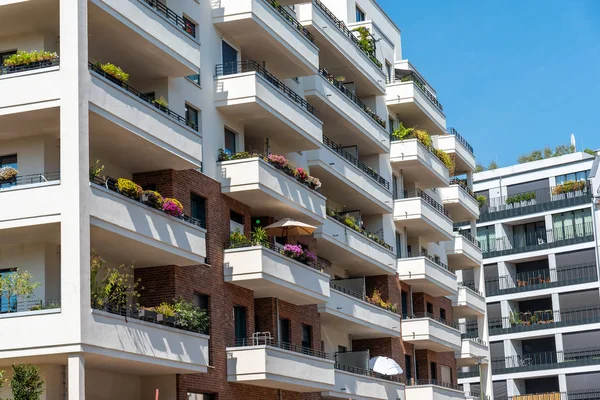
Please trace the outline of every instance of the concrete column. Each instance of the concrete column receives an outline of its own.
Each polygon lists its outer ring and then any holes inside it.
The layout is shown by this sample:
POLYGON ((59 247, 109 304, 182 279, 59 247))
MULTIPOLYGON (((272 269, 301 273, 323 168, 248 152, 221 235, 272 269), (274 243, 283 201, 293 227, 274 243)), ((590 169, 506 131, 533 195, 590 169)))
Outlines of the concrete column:
POLYGON ((463 275, 463 271, 462 270, 458 270, 456 271, 455 271, 457 278, 457 282, 462 282, 464 283, 463 275))
POLYGON ((481 393, 484 398, 488 398, 492 399, 494 398, 492 377, 491 364, 487 363, 479 364, 480 374, 480 381, 481 393))
POLYGON ((467 181, 467 185, 472 191, 473 187, 473 171, 468 171, 466 174, 467 181))
POLYGON ((507 393, 508 397, 514 396, 518 396, 520 393, 517 387, 516 383, 514 379, 507 379, 506 383, 507 385, 507 393))
POLYGON ((475 286, 476 290, 481 291, 485 296, 485 279, 484 275, 483 266, 478 266, 473 269, 474 278, 475 286))
POLYGON ((567 383, 565 374, 559 374, 558 376, 559 388, 559 392, 562 393, 567 393, 568 391, 567 383))
POLYGON ((70 354, 68 358, 68 400, 85 400, 85 361, 82 354, 70 354))
POLYGON ((556 258, 555 253, 552 253, 548 255, 548 261, 550 274, 551 282, 556 282, 557 280, 556 262, 556 258))
POLYGON ((564 361, 564 357, 563 353, 564 349, 563 341, 563 337, 562 333, 559 333, 555 334, 555 344, 558 360, 560 362, 564 361))
POLYGON ((65 316, 64 331, 73 336, 72 343, 81 341, 82 321, 90 318, 90 298, 89 267, 90 263, 89 178, 89 111, 88 32, 87 22, 88 8, 88 0, 60 0, 60 82, 56 82, 60 87, 60 153, 61 189, 63 198, 61 214, 61 286, 62 312, 65 316))
POLYGON ((555 320, 559 320, 560 316, 560 308, 559 293, 552 293, 551 296, 552 304, 552 308, 554 312, 554 316, 555 320))
MULTIPOLYGON (((545 216, 545 223, 546 231, 552 230, 553 228, 552 215, 550 214, 546 215, 545 216)), ((547 242, 553 242, 555 238, 554 239, 553 234, 549 233, 548 235, 547 233, 547 242)))

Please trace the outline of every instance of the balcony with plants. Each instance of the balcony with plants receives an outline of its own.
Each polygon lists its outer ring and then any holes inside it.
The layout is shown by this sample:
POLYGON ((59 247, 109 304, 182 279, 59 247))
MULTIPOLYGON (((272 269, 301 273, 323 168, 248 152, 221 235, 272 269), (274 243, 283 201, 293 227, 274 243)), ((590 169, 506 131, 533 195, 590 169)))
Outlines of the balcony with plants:
POLYGON ((447 320, 436 317, 427 311, 404 316, 402 322, 402 340, 413 345, 416 350, 425 349, 437 352, 456 352, 461 350, 462 343, 461 334, 458 328, 458 325, 447 320))
POLYGON ((376 289, 368 295, 364 278, 352 278, 350 279, 336 279, 331 281, 330 299, 327 303, 318 305, 318 310, 321 315, 322 324, 335 327, 340 330, 352 335, 352 339, 362 339, 392 337, 400 337, 400 317, 396 305, 385 299, 380 291, 376 289))
POLYGON ((274 241, 262 227, 256 227, 249 237, 239 232, 233 232, 230 236, 229 245, 224 254, 225 274, 225 281, 253 291, 256 298, 269 297, 276 297, 291 304, 300 305, 313 304, 326 302, 330 296, 329 281, 329 268, 327 264, 320 260, 306 248, 301 245, 288 244, 282 245, 274 241))
POLYGON ((326 220, 317 230, 314 235, 319 245, 319 255, 329 260, 336 265, 343 266, 350 274, 359 276, 390 275, 395 274, 395 257, 392 246, 382 238, 382 231, 372 232, 366 228, 360 216, 360 211, 339 211, 328 206, 326 220))
POLYGON ((589 204, 592 194, 591 189, 586 181, 582 180, 578 181, 567 181, 561 184, 555 186, 491 198, 487 202, 481 209, 479 222, 486 222, 495 220, 565 208, 566 207, 589 204))
POLYGON ((446 242, 446 253, 449 265, 455 270, 459 270, 476 268, 480 266, 482 262, 482 251, 477 240, 472 236, 468 230, 459 230, 453 232, 453 236, 452 240, 446 242))
POLYGON ((434 147, 432 139, 428 132, 421 129, 411 128, 407 128, 400 122, 400 126, 391 134, 390 139, 391 143, 390 158, 393 170, 401 172, 405 180, 413 182, 418 182, 421 188, 440 188, 448 186, 450 177, 454 175, 455 164, 451 157, 445 152, 434 147))
POLYGON ((303 80, 304 90, 304 95, 318 110, 318 117, 323 121, 325 132, 333 141, 347 143, 350 139, 360 146, 364 154, 381 154, 389 152, 389 134, 386 128, 388 123, 361 100, 354 86, 346 83, 347 77, 340 75, 336 75, 320 66, 319 73, 303 80))
POLYGON ((389 181, 381 176, 379 172, 369 166, 350 151, 335 142, 327 136, 323 136, 325 148, 308 151, 307 156, 308 166, 313 174, 323 183, 322 192, 327 198, 344 199, 344 204, 350 209, 358 209, 369 215, 390 213, 392 209, 392 194, 389 181))
POLYGON ((254 215, 272 215, 274 211, 278 213, 277 217, 287 217, 315 225, 321 224, 325 221, 326 201, 325 197, 319 193, 322 183, 303 168, 297 167, 283 156, 274 154, 263 155, 255 152, 243 152, 232 154, 221 149, 218 160, 221 171, 221 187, 223 193, 250 206, 254 215))
POLYGON ((473 191, 468 187, 466 182, 464 179, 452 178, 449 183, 451 186, 442 188, 440 190, 443 205, 449 210, 455 223, 460 222, 473 220, 479 218, 479 204, 473 191))
POLYGON ((233 40, 238 45, 242 52, 243 59, 251 59, 264 60, 275 74, 281 78, 289 78, 314 75, 318 69, 319 63, 319 49, 315 43, 315 37, 298 20, 292 9, 282 6, 278 0, 250 0, 241 2, 237 0, 222 0, 212 4, 212 21, 215 27, 222 33, 233 40))
POLYGON ((375 55, 375 41, 366 27, 350 28, 341 20, 320 0, 313 0, 312 3, 302 4, 298 9, 298 18, 308 31, 312 33, 315 39, 315 43, 319 48, 319 60, 322 65, 333 74, 344 75, 348 81, 356 83, 356 89, 361 96, 372 95, 381 95, 385 93, 385 76, 382 68, 382 64, 375 55))
POLYGON ((245 140, 260 143, 275 138, 281 152, 293 152, 321 148, 323 137, 323 123, 318 116, 317 109, 300 94, 282 81, 283 77, 272 69, 272 64, 266 69, 262 63, 250 58, 242 51, 242 61, 216 65, 215 70, 215 105, 225 117, 237 121, 242 121, 245 140))
POLYGON ((446 119, 443 108, 436 95, 429 90, 428 86, 420 77, 417 73, 396 70, 396 73, 387 86, 386 95, 386 104, 391 113, 399 115, 404 123, 410 126, 418 126, 434 135, 442 135, 446 133, 446 119))
POLYGON ((454 270, 440 260, 439 256, 431 255, 425 252, 415 253, 403 253, 397 260, 397 269, 400 281, 404 282, 411 285, 413 292, 424 292, 436 297, 443 296, 458 295, 457 279, 454 270))
POLYGON ((456 174, 458 175, 473 172, 476 170, 476 161, 473 149, 465 139, 458 132, 455 128, 447 128, 447 134, 436 136, 434 140, 436 147, 452 155, 456 163, 456 174))
POLYGON ((89 55, 90 59, 105 60, 117 60, 124 69, 145 75, 150 74, 156 77, 183 77, 197 73, 200 68, 200 44, 197 38, 196 24, 189 15, 184 15, 182 11, 172 9, 178 5, 152 0, 135 0, 124 2, 116 0, 100 0, 88 6, 89 55), (142 26, 144 34, 139 33, 142 26))

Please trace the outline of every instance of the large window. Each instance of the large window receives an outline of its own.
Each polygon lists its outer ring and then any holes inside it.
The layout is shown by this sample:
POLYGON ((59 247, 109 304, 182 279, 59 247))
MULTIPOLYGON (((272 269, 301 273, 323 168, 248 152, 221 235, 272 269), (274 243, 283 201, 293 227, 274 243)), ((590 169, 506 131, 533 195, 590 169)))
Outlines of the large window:
POLYGON ((313 326, 301 324, 302 336, 302 347, 309 349, 312 349, 312 327, 313 326))
POLYGON ((230 153, 228 154, 235 154, 237 151, 236 144, 236 140, 237 136, 236 133, 227 128, 225 128, 224 133, 224 150, 228 152, 230 153))
POLYGON ((483 253, 495 251, 496 245, 495 226, 491 226, 481 227, 477 228, 477 239, 479 242, 483 253))
POLYGON ((247 337, 247 328, 246 324, 247 320, 247 312, 246 307, 240 306, 234 306, 234 332, 236 341, 248 338, 247 337))
MULTIPOLYGON (((17 296, 11 296, 10 299, 7 299, 7 294, 3 292, 0 292, 0 313, 15 312, 17 311, 17 296)), ((0 277, 4 277, 10 274, 14 273, 14 271, 9 269, 10 270, 0 270, 0 277)))
POLYGON ((554 240, 563 240, 592 235, 593 231, 592 224, 592 217, 590 209, 586 209, 582 210, 577 210, 553 215, 554 240))
POLYGON ((200 221, 200 225, 202 228, 206 228, 206 199, 197 195, 193 194, 191 196, 191 216, 196 219, 200 221))
POLYGON ((199 125, 199 111, 193 107, 187 104, 185 106, 185 114, 186 120, 190 123, 195 124, 200 130, 199 125))
POLYGON ((361 22, 365 21, 366 17, 365 12, 357 6, 356 7, 356 22, 361 22))
POLYGON ((586 171, 581 171, 579 172, 562 175, 556 176, 556 185, 559 185, 564 183, 568 181, 573 181, 588 180, 589 170, 586 171))
POLYGON ((517 225, 513 226, 513 242, 512 244, 514 248, 521 248, 534 245, 543 244, 547 242, 545 222, 540 220, 539 222, 517 225))

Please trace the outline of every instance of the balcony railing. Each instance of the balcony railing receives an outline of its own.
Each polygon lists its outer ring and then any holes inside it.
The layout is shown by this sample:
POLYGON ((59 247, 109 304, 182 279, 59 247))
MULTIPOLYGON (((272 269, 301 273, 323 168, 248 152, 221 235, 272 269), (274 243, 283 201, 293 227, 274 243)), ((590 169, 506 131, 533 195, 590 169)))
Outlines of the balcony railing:
POLYGON ((492 359, 491 363, 493 374, 500 374, 549 369, 558 368, 564 368, 600 364, 600 347, 592 347, 590 348, 573 349, 561 351, 549 351, 529 354, 517 355, 492 359))
POLYGON ((364 281, 360 278, 353 278, 351 279, 338 279, 330 281, 330 288, 375 306, 388 311, 395 313, 397 312, 396 308, 391 303, 387 303, 390 307, 385 307, 371 300, 366 294, 366 289, 364 285, 364 281), (353 282, 344 286, 344 281, 348 282, 353 280, 353 282), (362 285, 356 285, 362 280, 362 285), (350 289, 351 286, 354 289, 350 289))
POLYGON ((336 77, 323 68, 319 66, 319 72, 330 84, 341 92, 347 97, 380 126, 385 129, 387 125, 386 121, 381 118, 357 97, 354 93, 344 86, 343 82, 339 81, 336 77))
POLYGON ((394 376, 380 374, 370 369, 368 369, 336 363, 335 365, 335 369, 359 375, 373 377, 379 379, 387 380, 393 382, 404 383, 405 380, 403 375, 392 375, 394 376))
POLYGON ((346 226, 346 228, 351 230, 362 235, 371 241, 381 246, 390 251, 393 251, 393 247, 387 243, 381 238, 377 234, 370 232, 366 231, 362 226, 352 226, 348 225, 344 217, 344 215, 353 213, 348 211, 339 213, 332 210, 328 210, 328 217, 332 218, 346 226))
POLYGON ((479 222, 485 222, 509 217, 538 212, 547 211, 574 205, 585 204, 590 201, 592 192, 588 184, 584 182, 576 182, 576 184, 567 189, 562 185, 512 194, 509 196, 502 196, 489 198, 486 205, 480 208, 480 213, 479 222))
POLYGON ((395 200, 413 198, 419 197, 432 207, 439 213, 450 219, 451 218, 450 214, 446 208, 444 207, 429 195, 422 190, 417 188, 418 189, 412 189, 399 192, 403 195, 401 197, 397 196, 400 193, 396 193, 395 200))
POLYGON ((19 299, 11 296, 10 301, 3 295, 0 299, 0 314, 8 314, 46 310, 56 310, 61 308, 61 299, 36 299, 32 298, 28 299, 19 299))
POLYGON ((337 18, 320 0, 313 0, 313 3, 316 4, 333 24, 335 26, 347 37, 351 40, 354 44, 373 64, 381 70, 382 69, 382 65, 376 63, 366 51, 361 47, 358 39, 347 27, 345 23, 337 18))
POLYGON ((157 0, 137 0, 146 4, 155 10, 156 12, 172 22, 178 27, 191 36, 195 38, 196 36, 196 26, 189 21, 178 15, 161 2, 157 0))
POLYGON ((448 133, 449 134, 456 137, 456 139, 473 155, 474 155, 474 151, 472 147, 458 132, 455 128, 451 127, 447 129, 448 133))
POLYGON ((164 113, 171 118, 187 126, 196 131, 198 131, 198 127, 197 123, 190 121, 168 108, 156 103, 154 99, 142 93, 128 84, 121 81, 106 73, 99 67, 91 63, 88 63, 89 69, 94 73, 113 83, 142 101, 149 104, 164 113))
POLYGON ((267 3, 271 5, 274 9, 278 11, 281 17, 297 30, 298 30, 305 39, 314 44, 314 36, 302 25, 282 6, 281 6, 277 0, 263 0, 267 3))
POLYGON ((547 249, 590 241, 594 240, 593 224, 589 222, 559 229, 541 230, 524 234, 503 237, 486 241, 481 241, 483 249, 483 257, 488 258, 511 254, 547 249))
POLYGON ((549 288, 597 281, 597 266, 593 263, 586 263, 553 269, 544 269, 520 273, 493 278, 486 279, 486 293, 489 295, 495 295, 522 292, 549 288))
POLYGON ((513 316, 500 318, 489 319, 489 335, 496 335, 514 333, 543 329, 548 329, 569 326, 581 325, 600 322, 600 307, 592 306, 566 309, 558 311, 550 310, 544 310, 514 314, 513 316))
POLYGON ((295 344, 279 341, 266 336, 259 336, 257 337, 240 339, 236 339, 231 347, 240 347, 263 346, 267 346, 289 351, 305 355, 317 357, 319 358, 332 360, 331 355, 325 352, 295 344))
MULTIPOLYGON (((156 210, 156 209, 148 206, 143 203, 141 199, 135 199, 124 195, 118 190, 117 185, 117 180, 109 177, 106 177, 105 179, 98 177, 94 177, 89 180, 93 184, 104 188, 112 192, 116 193, 129 199, 136 202, 140 203, 141 206, 150 208, 156 210)), ((200 228, 203 228, 202 223, 199 219, 183 214, 179 216, 175 216, 165 213, 165 217, 174 218, 187 222, 200 228)))
POLYGON ((439 102, 434 94, 428 89, 426 84, 415 74, 411 72, 406 75, 395 75, 392 80, 388 79, 388 83, 398 82, 413 82, 423 93, 428 99, 439 111, 443 112, 443 105, 439 102))
POLYGON ((459 323, 459 329, 461 332, 461 339, 475 338, 479 337, 478 332, 478 324, 476 323, 459 323))
POLYGON ((457 372, 457 378, 460 379, 468 378, 473 377, 479 377, 480 373, 479 366, 475 365, 477 366, 471 366, 463 368, 460 368, 457 372))
POLYGON ((412 382, 407 383, 407 386, 415 386, 432 385, 446 388, 460 391, 464 391, 463 390, 459 385, 440 381, 442 380, 430 379, 418 379, 414 380, 413 378, 412 382))
POLYGON ((458 185, 469 195, 475 199, 476 197, 475 193, 469 188, 466 181, 462 179, 455 178, 451 178, 449 182, 450 185, 458 185))
POLYGON ((0 76, 5 75, 39 69, 51 67, 55 66, 59 66, 59 57, 53 59, 34 62, 27 64, 20 65, 16 66, 2 66, 0 63, 0 76))
POLYGON ((370 178, 375 181, 375 182, 389 191, 390 187, 389 181, 388 181, 382 177, 376 172, 347 151, 341 145, 337 144, 327 137, 323 135, 323 143, 329 148, 350 163, 354 165, 367 175, 370 178))
POLYGON ((474 281, 466 281, 462 282, 458 282, 458 286, 461 286, 466 288, 476 294, 482 297, 484 296, 482 292, 476 288, 475 283, 474 281))
POLYGON ((454 232, 459 232, 459 234, 469 241, 474 245, 479 248, 481 248, 479 241, 476 239, 471 235, 470 231, 464 229, 460 229, 457 231, 454 232))
POLYGON ((531 394, 517 395, 509 397, 505 397, 498 400, 595 400, 600 399, 600 389, 584 389, 582 390, 574 390, 566 392, 558 393, 560 392, 554 392, 535 394, 531 394))
POLYGON ((18 175, 12 179, 6 180, 0 180, 0 190, 18 186, 22 186, 27 185, 44 183, 58 181, 60 180, 60 171, 53 172, 49 172, 34 174, 22 175, 18 175))
POLYGON ((440 259, 423 251, 415 253, 408 252, 406 253, 406 257, 398 257, 401 259, 407 259, 419 257, 425 257, 438 266, 454 274, 455 270, 450 267, 446 264, 442 262, 441 261, 440 259))
POLYGON ((459 325, 458 324, 448 320, 437 317, 436 318, 433 314, 426 312, 416 312, 411 315, 403 315, 401 319, 406 320, 424 318, 428 318, 436 321, 444 325, 454 329, 459 329, 459 325))
POLYGON ((217 77, 251 72, 255 72, 263 77, 274 87, 296 103, 299 107, 313 115, 316 113, 316 109, 303 98, 287 86, 256 61, 252 60, 244 60, 246 61, 233 62, 216 65, 215 73, 217 77))

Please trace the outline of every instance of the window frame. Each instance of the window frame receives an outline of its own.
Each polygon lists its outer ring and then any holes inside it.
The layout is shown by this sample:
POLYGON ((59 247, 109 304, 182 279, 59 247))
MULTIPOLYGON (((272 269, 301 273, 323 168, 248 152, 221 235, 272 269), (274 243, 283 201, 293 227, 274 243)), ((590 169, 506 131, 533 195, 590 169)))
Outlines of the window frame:
POLYGON ((355 22, 362 22, 366 21, 366 12, 356 4, 355 7, 355 22))

